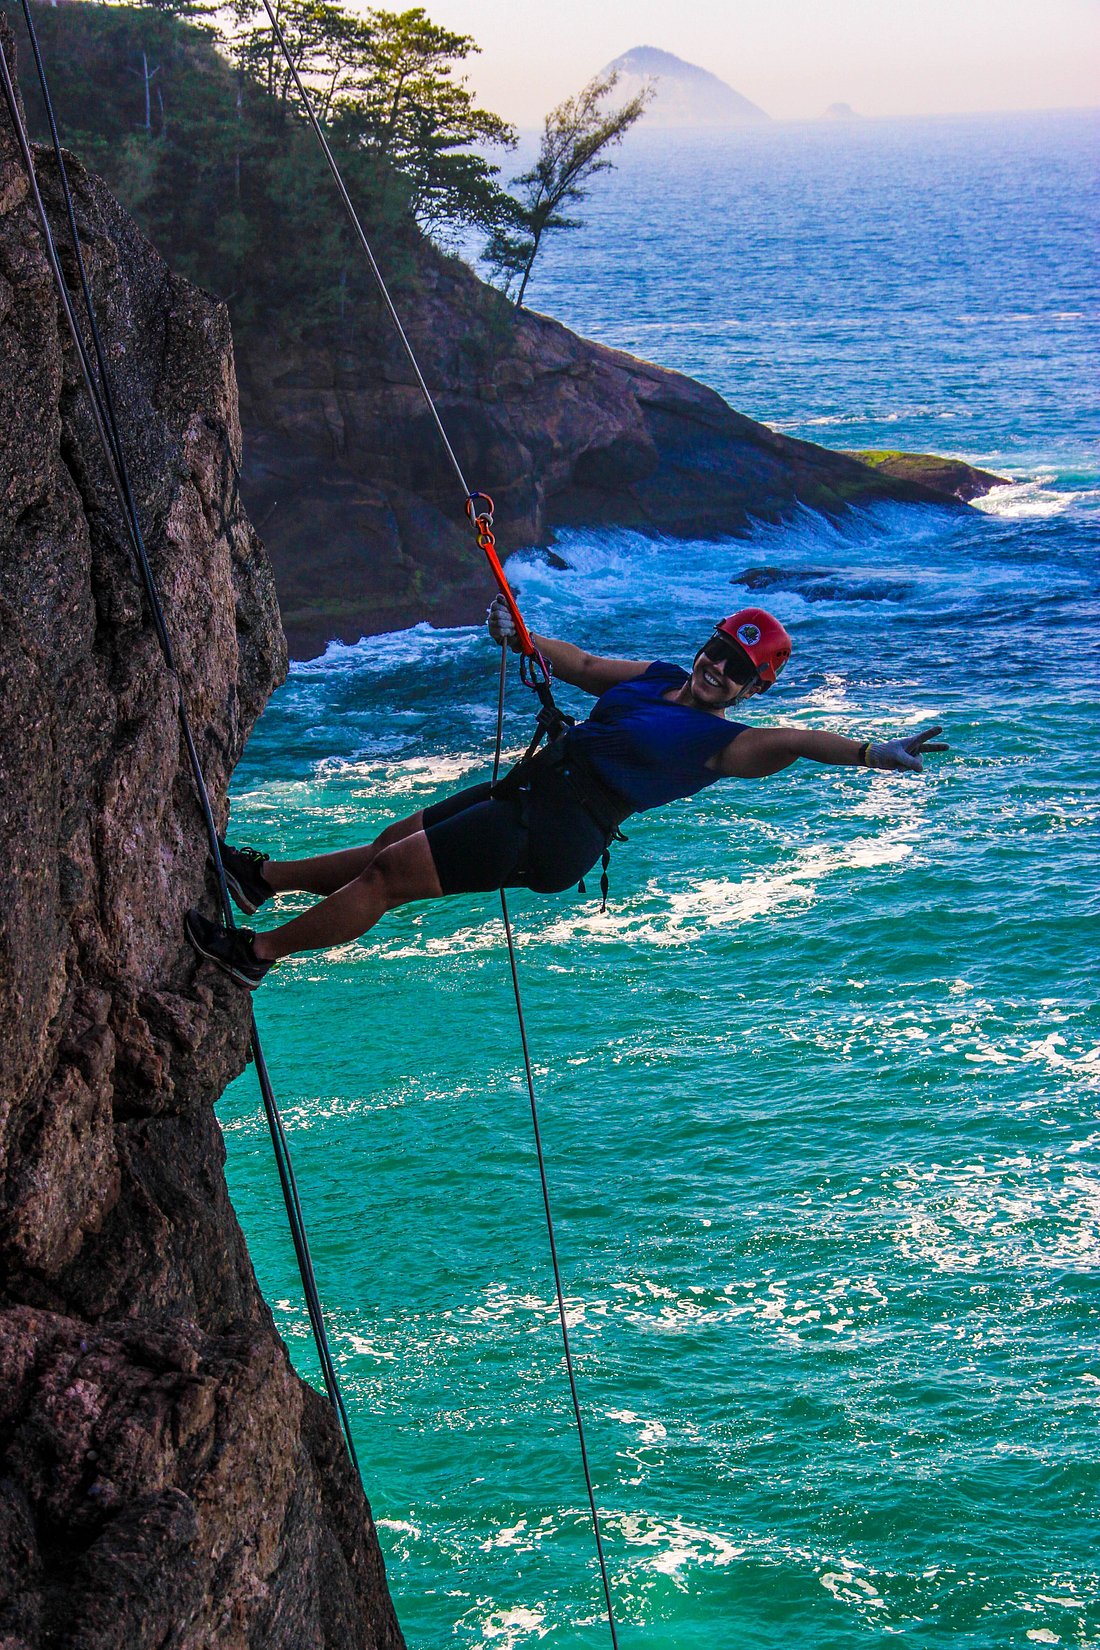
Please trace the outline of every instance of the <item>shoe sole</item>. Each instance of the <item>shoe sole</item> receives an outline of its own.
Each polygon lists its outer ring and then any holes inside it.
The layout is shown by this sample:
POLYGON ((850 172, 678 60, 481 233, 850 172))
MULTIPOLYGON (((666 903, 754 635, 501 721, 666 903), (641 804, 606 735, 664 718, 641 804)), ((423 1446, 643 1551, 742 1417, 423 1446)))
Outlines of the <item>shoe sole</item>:
POLYGON ((254 902, 250 900, 242 885, 234 875, 225 867, 223 861, 223 872, 228 890, 235 903, 242 912, 247 915, 253 915, 259 908, 259 902, 254 902))
POLYGON ((185 929, 187 937, 193 948, 202 958, 209 961, 234 982, 251 991, 256 989, 262 982, 264 975, 257 979, 245 974, 205 947, 194 931, 189 920, 185 918, 185 929))

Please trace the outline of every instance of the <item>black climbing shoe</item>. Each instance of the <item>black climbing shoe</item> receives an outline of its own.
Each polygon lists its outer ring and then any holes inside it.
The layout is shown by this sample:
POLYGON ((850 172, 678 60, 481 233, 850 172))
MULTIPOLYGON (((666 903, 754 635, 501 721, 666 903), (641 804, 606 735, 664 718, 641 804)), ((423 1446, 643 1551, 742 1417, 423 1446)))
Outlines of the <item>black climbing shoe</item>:
POLYGON ((267 856, 253 848, 236 848, 219 839, 219 846, 228 890, 237 906, 246 914, 251 915, 264 903, 274 896, 275 891, 262 875, 262 868, 267 856))
POLYGON ((229 930, 203 916, 196 908, 187 912, 185 920, 185 932, 194 949, 203 957, 213 963, 237 983, 253 990, 261 983, 273 964, 255 957, 253 947, 255 936, 249 929, 229 930))

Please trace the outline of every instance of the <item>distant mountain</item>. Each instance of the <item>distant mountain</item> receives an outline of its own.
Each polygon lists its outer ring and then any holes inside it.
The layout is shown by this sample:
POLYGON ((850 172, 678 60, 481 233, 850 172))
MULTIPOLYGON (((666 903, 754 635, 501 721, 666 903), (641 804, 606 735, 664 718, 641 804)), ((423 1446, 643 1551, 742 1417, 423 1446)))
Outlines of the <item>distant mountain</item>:
POLYGON ((828 107, 821 118, 826 120, 847 121, 858 120, 863 117, 849 104, 845 102, 835 102, 828 107))
POLYGON ((725 127, 769 119, 767 114, 711 72, 680 59, 672 54, 647 45, 629 50, 606 66, 602 73, 616 72, 620 75, 615 98, 632 96, 648 83, 656 82, 656 96, 645 117, 647 124, 665 127, 725 127))

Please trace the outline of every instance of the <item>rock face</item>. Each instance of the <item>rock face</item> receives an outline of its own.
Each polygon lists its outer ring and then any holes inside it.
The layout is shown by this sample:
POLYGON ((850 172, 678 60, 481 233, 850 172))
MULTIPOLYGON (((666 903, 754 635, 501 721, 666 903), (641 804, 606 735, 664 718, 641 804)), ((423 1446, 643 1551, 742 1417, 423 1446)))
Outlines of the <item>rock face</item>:
MULTIPOLYGON (((929 485, 929 467, 908 476, 802 441, 789 439, 735 412, 717 393, 691 379, 579 337, 553 320, 527 311, 517 316, 465 268, 425 248, 416 291, 402 297, 403 318, 469 484, 494 494, 500 542, 505 551, 546 542, 555 526, 610 524, 676 537, 721 537, 743 530, 751 520, 779 520, 799 503, 830 513, 884 499, 941 504, 958 502, 949 488, 929 485)), ((297 657, 317 653, 332 637, 346 641, 416 622, 467 623, 480 619, 493 588, 462 516, 462 494, 387 317, 379 313, 369 342, 346 352, 305 344, 270 352, 248 339, 239 362, 245 443, 244 493, 273 560, 287 636, 297 657)))
MULTIPOLYGON (((50 1646, 87 1650, 400 1647, 369 1510, 326 1402, 296 1378, 261 1297, 226 1190, 214 1102, 246 1059, 248 999, 199 968, 181 939, 181 913, 209 889, 201 820, 181 749, 175 701, 112 502, 5 110, 0 104, 0 822, 3 832, 0 953, 0 1640, 5 1650, 50 1646)), ((198 745, 220 821, 226 817, 226 786, 247 732, 286 666, 271 571, 237 496, 240 436, 226 312, 170 273, 101 186, 74 164, 78 211, 150 554, 163 591, 198 745)), ((42 157, 43 182, 57 223, 62 219, 51 167, 42 157)))

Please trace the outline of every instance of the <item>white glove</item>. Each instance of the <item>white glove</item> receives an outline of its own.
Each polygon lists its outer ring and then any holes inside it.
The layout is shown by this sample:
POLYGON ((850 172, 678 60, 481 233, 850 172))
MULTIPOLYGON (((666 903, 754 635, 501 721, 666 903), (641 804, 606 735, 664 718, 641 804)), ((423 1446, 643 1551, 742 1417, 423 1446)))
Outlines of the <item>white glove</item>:
POLYGON ((499 594, 494 598, 487 611, 487 629, 492 640, 502 647, 506 645, 513 651, 518 651, 520 646, 513 617, 503 596, 499 594))
POLYGON ((950 747, 943 742, 928 743, 943 731, 938 725, 911 736, 871 745, 867 755, 867 767, 889 771, 923 772, 923 755, 927 752, 947 751, 950 747))

